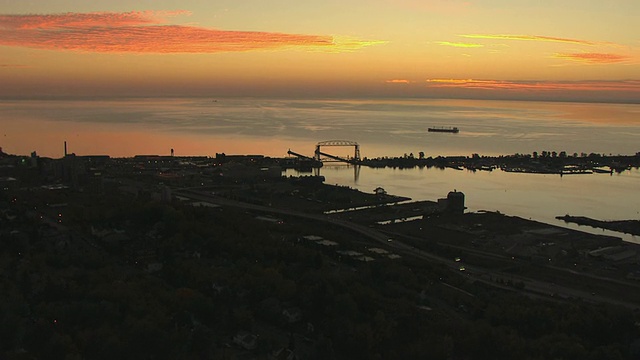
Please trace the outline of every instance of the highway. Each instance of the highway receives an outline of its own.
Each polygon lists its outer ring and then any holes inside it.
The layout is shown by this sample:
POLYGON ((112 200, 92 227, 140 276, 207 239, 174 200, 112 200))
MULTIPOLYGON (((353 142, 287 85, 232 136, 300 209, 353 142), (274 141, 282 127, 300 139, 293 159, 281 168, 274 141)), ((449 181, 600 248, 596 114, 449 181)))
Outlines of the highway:
MULTIPOLYGON (((183 189, 175 191, 176 195, 199 201, 203 201, 222 206, 226 206, 269 213, 289 216, 312 220, 347 229, 360 234, 375 242, 379 243, 391 248, 399 254, 441 264, 456 272, 460 272, 460 263, 448 258, 442 257, 416 248, 406 244, 396 238, 391 239, 389 235, 381 231, 369 227, 338 219, 322 214, 312 214, 260 205, 246 203, 228 199, 201 191, 183 189)), ((640 309, 640 304, 619 299, 607 297, 582 290, 520 276, 487 269, 472 265, 465 264, 463 273, 471 279, 482 282, 493 287, 526 293, 551 300, 564 301, 568 299, 580 299, 584 301, 593 303, 602 302, 621 306, 633 309, 640 309), (512 286, 496 283, 496 279, 511 280, 512 283, 520 282, 524 283, 524 288, 516 288, 512 286)), ((578 275, 590 276, 570 270, 562 269, 578 275)))

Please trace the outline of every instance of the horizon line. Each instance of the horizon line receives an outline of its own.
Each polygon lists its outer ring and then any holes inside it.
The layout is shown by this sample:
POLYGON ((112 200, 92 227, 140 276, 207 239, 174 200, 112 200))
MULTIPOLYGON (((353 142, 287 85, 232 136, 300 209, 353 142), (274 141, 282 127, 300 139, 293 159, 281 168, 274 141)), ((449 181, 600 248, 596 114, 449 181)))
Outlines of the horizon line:
POLYGON ((361 100, 365 99, 376 100, 460 100, 487 101, 507 101, 530 102, 576 103, 603 104, 619 104, 640 105, 640 99, 608 99, 602 98, 590 99, 586 99, 569 95, 565 98, 542 96, 538 98, 529 98, 514 96, 510 97, 506 96, 489 97, 483 96, 373 96, 369 95, 355 96, 314 96, 310 95, 306 96, 272 96, 264 95, 234 96, 224 95, 220 96, 208 95, 7 95, 0 95, 0 101, 54 101, 59 100, 63 101, 108 100, 147 99, 210 99, 214 100, 223 99, 276 99, 299 100, 361 100))

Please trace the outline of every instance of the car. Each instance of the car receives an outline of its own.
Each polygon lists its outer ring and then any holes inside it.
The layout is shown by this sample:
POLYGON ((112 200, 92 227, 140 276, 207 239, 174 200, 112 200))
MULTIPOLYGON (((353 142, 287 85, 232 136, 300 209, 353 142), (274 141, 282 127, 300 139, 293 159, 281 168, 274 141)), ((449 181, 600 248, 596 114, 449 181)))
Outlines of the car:
POLYGON ((387 241, 387 242, 391 242, 394 240, 392 238, 388 238, 387 241))

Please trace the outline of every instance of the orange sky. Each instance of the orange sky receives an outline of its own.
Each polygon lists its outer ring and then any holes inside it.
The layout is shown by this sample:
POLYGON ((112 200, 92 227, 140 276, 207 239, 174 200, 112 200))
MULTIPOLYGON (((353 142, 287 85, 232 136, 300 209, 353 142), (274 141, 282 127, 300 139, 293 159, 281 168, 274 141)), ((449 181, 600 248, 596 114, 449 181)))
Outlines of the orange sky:
POLYGON ((266 2, 256 0, 207 2, 198 0, 171 1, 167 0, 133 4, 125 0, 95 1, 66 0, 30 1, 0 1, 0 97, 77 96, 190 96, 339 97, 450 97, 640 102, 640 32, 636 31, 640 5, 636 0, 616 0, 600 3, 579 1, 433 0, 352 0, 347 2, 330 0, 315 4, 286 0, 266 2))

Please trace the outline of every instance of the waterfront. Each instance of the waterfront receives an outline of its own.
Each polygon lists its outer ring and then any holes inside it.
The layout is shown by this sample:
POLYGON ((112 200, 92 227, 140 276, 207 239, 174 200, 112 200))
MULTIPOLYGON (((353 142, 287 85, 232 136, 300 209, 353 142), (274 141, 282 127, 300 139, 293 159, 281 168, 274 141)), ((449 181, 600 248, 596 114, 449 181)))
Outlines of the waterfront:
MULTIPOLYGON (((451 155, 505 155, 549 151, 557 151, 632 155, 640 151, 636 140, 640 137, 640 104, 563 103, 508 101, 417 99, 409 100, 298 100, 276 99, 219 99, 215 102, 206 98, 140 99, 49 100, 0 100, 0 124, 3 130, 0 146, 8 153, 27 155, 34 151, 39 155, 57 158, 63 156, 63 142, 68 141, 69 151, 80 155, 105 154, 114 157, 126 157, 142 154, 169 155, 172 148, 176 155, 255 154, 284 158, 288 149, 312 156, 316 142, 335 139, 353 140, 360 144, 362 157, 400 156, 424 152, 426 156, 451 155), (459 134, 427 133, 430 126, 460 128, 459 134)), ((640 219, 640 195, 637 189, 640 175, 637 169, 617 174, 595 174, 567 176, 457 170, 423 169, 361 168, 356 182, 353 168, 326 166, 320 171, 329 184, 347 185, 369 192, 380 185, 390 193, 421 200, 436 200, 455 188, 466 193, 469 211, 490 210, 574 228, 579 227, 556 220, 555 216, 568 214, 606 220, 640 219)), ((353 148, 335 148, 330 153, 339 155, 353 155, 353 148)), ((582 225, 580 231, 599 231, 582 225)), ((626 241, 640 242, 637 238, 625 236, 626 241)))
MULTIPOLYGON (((348 186, 370 193, 377 187, 382 187, 390 194, 410 197, 414 200, 438 200, 454 189, 465 193, 468 211, 497 211, 506 214, 597 234, 610 235, 620 237, 629 242, 640 243, 640 237, 622 233, 592 228, 564 222, 554 218, 565 214, 584 216, 602 220, 621 220, 640 219, 640 194, 637 190, 640 179, 640 169, 634 169, 612 174, 588 174, 564 176, 545 174, 511 173, 498 170, 490 171, 476 171, 430 168, 395 169, 391 168, 371 168, 361 167, 356 180, 354 167, 341 165, 327 165, 319 171, 326 179, 326 183, 348 186)), ((295 174, 290 169, 287 174, 295 174)))

